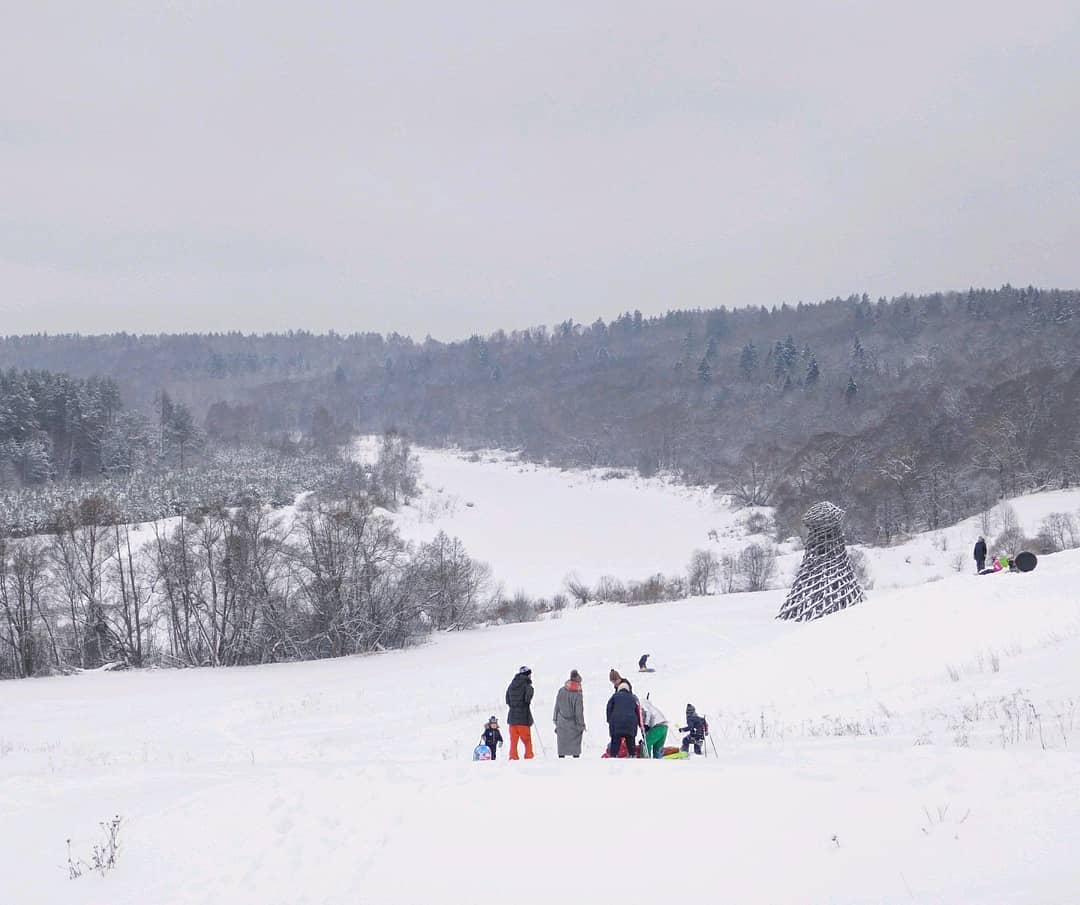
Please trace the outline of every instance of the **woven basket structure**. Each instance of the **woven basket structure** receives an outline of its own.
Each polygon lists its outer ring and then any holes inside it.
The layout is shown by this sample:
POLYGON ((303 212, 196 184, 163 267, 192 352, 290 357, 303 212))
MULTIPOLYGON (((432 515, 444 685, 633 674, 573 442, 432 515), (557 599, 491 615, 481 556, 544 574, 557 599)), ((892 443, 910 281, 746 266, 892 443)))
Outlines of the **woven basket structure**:
POLYGON ((847 553, 842 524, 845 511, 829 502, 814 504, 805 514, 803 520, 808 530, 804 557, 794 582, 778 614, 778 618, 805 621, 819 618, 860 602, 864 599, 864 593, 857 580, 847 553))

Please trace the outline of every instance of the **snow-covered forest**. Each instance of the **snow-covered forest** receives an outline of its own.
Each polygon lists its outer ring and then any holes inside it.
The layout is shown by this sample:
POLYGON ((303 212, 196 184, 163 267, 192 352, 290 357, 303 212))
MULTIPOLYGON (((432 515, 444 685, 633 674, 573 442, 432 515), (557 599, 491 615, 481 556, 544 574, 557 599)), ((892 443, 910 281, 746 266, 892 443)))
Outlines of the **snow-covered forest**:
POLYGON ((889 543, 899 535, 936 529, 988 508, 1003 496, 1075 485, 1080 477, 1080 294, 1074 291, 1008 287, 872 299, 864 295, 766 307, 677 310, 650 317, 632 311, 616 318, 527 326, 445 342, 371 333, 37 336, 0 339, 0 365, 113 378, 134 407, 152 411, 162 387, 191 412, 207 438, 232 443, 282 442, 301 434, 323 448, 356 433, 401 428, 426 445, 517 449, 530 460, 575 467, 630 467, 645 475, 669 473, 690 484, 716 487, 747 503, 774 506, 782 533, 795 533, 803 510, 818 499, 830 498, 847 510, 849 534, 867 543, 889 543))
MULTIPOLYGON (((409 469, 357 462, 348 445, 360 430, 388 430, 387 448, 409 449, 398 426, 430 444, 512 449, 521 460, 592 469, 612 480, 661 478, 744 510, 746 543, 733 550, 688 545, 668 568, 551 579, 539 596, 485 583, 468 545, 447 534, 450 560, 466 563, 467 614, 482 603, 490 618, 506 622, 592 600, 651 603, 719 589, 755 591, 780 582, 806 507, 826 497, 846 509, 848 536, 865 544, 890 546, 991 510, 1001 497, 1076 485, 1080 460, 1077 293, 1006 288, 872 301, 862 296, 771 309, 682 311, 504 332, 448 343, 374 334, 26 336, 0 341, 0 478, 0 531, 7 617, 0 673, 20 675, 113 663, 249 663, 402 645, 444 620, 416 566, 429 555, 398 535, 406 523, 384 522, 408 491, 409 469), (369 543, 395 552, 367 557, 384 565, 376 594, 337 587, 360 579, 319 575, 326 558, 339 571, 369 543), (996 327, 1004 318, 1015 326, 1005 344, 996 327), (75 549, 90 533, 93 551, 75 549)), ((1050 553, 1075 535, 1074 515, 1063 511, 1057 521, 1001 543, 1050 553)), ((451 624, 464 618, 451 603, 451 624)))
MULTIPOLYGON (((428 632, 473 625, 482 603, 489 604, 487 567, 470 559, 460 542, 441 533, 421 544, 406 544, 388 513, 417 492, 418 467, 405 438, 386 434, 372 463, 341 462, 333 474, 307 473, 302 478, 328 477, 317 490, 302 494, 295 504, 274 508, 258 493, 196 505, 189 500, 172 516, 157 515, 135 524, 94 484, 76 501, 67 501, 51 519, 48 535, 0 538, 0 676, 29 676, 82 669, 159 665, 224 666, 316 658, 402 647, 428 632)), ((245 487, 263 475, 255 471, 243 474, 245 487)))

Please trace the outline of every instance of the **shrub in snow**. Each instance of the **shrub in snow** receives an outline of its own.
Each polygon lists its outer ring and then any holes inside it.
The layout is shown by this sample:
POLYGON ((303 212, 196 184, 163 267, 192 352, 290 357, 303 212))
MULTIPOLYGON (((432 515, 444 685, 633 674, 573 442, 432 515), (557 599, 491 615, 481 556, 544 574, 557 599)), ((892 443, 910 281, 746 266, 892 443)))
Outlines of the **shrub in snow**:
POLYGON ((93 846, 88 861, 73 856, 71 850, 71 840, 67 839, 68 870, 70 880, 80 877, 88 870, 96 870, 101 876, 115 867, 119 850, 119 835, 122 819, 118 814, 112 820, 99 823, 103 834, 103 840, 93 846))
POLYGON ((757 510, 748 514, 744 520, 744 525, 745 529, 748 534, 756 534, 767 535, 772 533, 774 529, 774 524, 772 518, 765 512, 757 510))
POLYGON ((733 593, 737 591, 741 575, 738 558, 730 553, 721 557, 718 578, 718 582, 721 593, 733 593))
POLYGON ((595 591, 595 595, 596 599, 606 602, 620 602, 625 599, 626 591, 622 582, 611 576, 602 576, 597 585, 595 591))
POLYGON ((567 576, 564 582, 566 589, 575 602, 577 606, 586 606, 593 598, 593 591, 586 583, 580 580, 577 576, 572 574, 567 576))
POLYGON ((857 547, 850 547, 847 551, 855 577, 860 586, 868 590, 874 588, 874 582, 870 568, 869 559, 865 551, 857 547))
POLYGON ((1003 529, 995 538, 991 549, 992 555, 999 555, 1004 554, 1012 556, 1022 551, 1029 550, 1035 546, 1035 542, 1025 536, 1022 530, 1014 525, 1003 529))
POLYGON ((1041 521, 1037 537, 1038 553, 1053 553, 1075 548, 1080 546, 1080 526, 1072 514, 1060 512, 1052 512, 1041 521))
POLYGON ((743 580, 743 585, 747 591, 753 592, 767 589, 776 572, 777 551, 774 545, 770 543, 755 543, 743 548, 738 557, 738 568, 743 580))
POLYGON ((715 586, 719 576, 720 566, 720 560, 714 552, 707 550, 696 550, 692 555, 687 576, 689 591, 692 595, 702 596, 710 594, 715 586))

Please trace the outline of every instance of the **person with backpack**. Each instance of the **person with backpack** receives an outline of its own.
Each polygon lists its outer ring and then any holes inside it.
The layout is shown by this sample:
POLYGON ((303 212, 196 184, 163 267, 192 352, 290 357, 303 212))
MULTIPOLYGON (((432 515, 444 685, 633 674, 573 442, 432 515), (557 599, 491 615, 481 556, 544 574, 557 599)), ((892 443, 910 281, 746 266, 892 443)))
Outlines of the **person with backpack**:
POLYGON ((692 704, 688 704, 686 708, 686 726, 679 729, 680 733, 686 733, 686 737, 682 739, 681 748, 682 752, 688 752, 692 744, 695 754, 701 755, 705 739, 708 734, 708 725, 706 720, 697 714, 696 710, 692 704))
POLYGON ((609 756, 613 758, 618 757, 621 745, 625 743, 628 757, 633 757, 635 752, 635 741, 640 722, 639 704, 631 689, 629 682, 623 679, 616 685, 616 691, 608 701, 606 712, 610 739, 609 756))
POLYGON ((664 745, 668 730, 668 724, 666 719, 656 706, 652 704, 647 695, 646 699, 640 701, 642 724, 644 731, 644 742, 645 756, 653 758, 662 758, 664 745))
POLYGON ((524 744, 524 759, 533 759, 531 728, 533 721, 531 710, 531 702, 534 691, 531 678, 531 669, 522 665, 506 690, 505 700, 509 710, 507 722, 510 730, 510 747, 509 760, 518 760, 518 741, 524 744))
POLYGON ((486 723, 481 737, 483 744, 489 748, 490 752, 490 759, 495 761, 496 757, 497 747, 503 745, 503 738, 498 727, 498 720, 493 714, 486 723))
POLYGON ((572 669, 568 680, 559 690, 556 696, 553 717, 557 739, 557 752, 559 758, 571 757, 576 758, 581 757, 582 737, 586 729, 583 704, 582 681, 581 675, 576 669, 572 669))

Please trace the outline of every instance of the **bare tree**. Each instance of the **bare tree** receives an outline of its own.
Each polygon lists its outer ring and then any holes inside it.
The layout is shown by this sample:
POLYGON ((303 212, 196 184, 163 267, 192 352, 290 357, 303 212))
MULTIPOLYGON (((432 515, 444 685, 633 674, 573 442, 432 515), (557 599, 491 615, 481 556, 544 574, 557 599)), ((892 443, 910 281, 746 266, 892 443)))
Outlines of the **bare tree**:
POLYGON ((717 580, 720 569, 720 561, 714 552, 707 550, 695 550, 692 555, 688 569, 688 576, 689 590, 692 595, 702 596, 710 594, 717 580))
POLYGON ((431 619, 436 629, 457 629, 469 627, 475 623, 483 593, 489 583, 491 572, 490 567, 469 558, 459 538, 450 538, 441 530, 432 541, 420 547, 415 562, 419 602, 431 619))
POLYGON ((55 662, 58 655, 47 612, 44 606, 43 593, 47 583, 46 558, 42 547, 35 539, 8 545, 0 538, 0 643, 9 655, 15 677, 27 677, 40 673, 46 665, 51 651, 55 662))
POLYGON ((729 495, 737 506, 769 506, 783 478, 782 455, 776 447, 747 447, 738 461, 725 469, 720 484, 721 491, 729 495))
POLYGON ((730 554, 724 554, 720 559, 718 578, 719 588, 722 593, 733 593, 737 591, 741 578, 739 558, 730 554))
POLYGON ((1041 522, 1038 534, 1038 539, 1043 552, 1058 552, 1080 546, 1080 529, 1076 520, 1071 513, 1055 512, 1046 516, 1041 522))
POLYGON ((80 666, 85 668, 100 666, 117 653, 116 638, 107 620, 104 575, 115 550, 108 542, 110 527, 116 520, 115 508, 103 496, 93 495, 65 508, 59 518, 60 529, 52 540, 51 557, 70 610, 71 628, 80 666))
POLYGON ((777 554, 775 546, 763 543, 753 543, 744 548, 740 553, 738 558, 739 570, 743 577, 744 586, 747 591, 758 591, 765 590, 775 575, 777 554))
POLYGON ((115 566, 117 595, 113 594, 116 601, 109 614, 114 634, 127 664, 137 667, 142 666, 153 642, 150 605, 154 595, 156 577, 147 556, 136 554, 132 546, 130 526, 115 524, 110 540, 113 546, 110 558, 115 566))
POLYGON ((591 588, 575 574, 569 574, 564 581, 564 586, 569 594, 575 601, 578 606, 586 606, 593 598, 593 593, 591 588))

